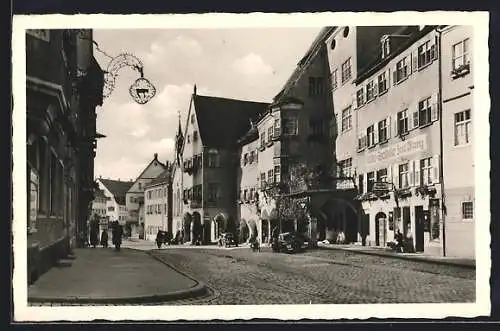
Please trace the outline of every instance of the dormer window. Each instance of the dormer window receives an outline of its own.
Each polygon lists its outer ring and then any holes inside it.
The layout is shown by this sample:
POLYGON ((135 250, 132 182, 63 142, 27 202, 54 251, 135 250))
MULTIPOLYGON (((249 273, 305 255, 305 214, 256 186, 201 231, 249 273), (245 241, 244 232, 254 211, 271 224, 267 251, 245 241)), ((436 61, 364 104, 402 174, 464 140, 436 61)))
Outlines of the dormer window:
POLYGON ((390 53, 390 41, 389 37, 385 36, 384 36, 381 41, 382 51, 382 58, 386 58, 390 53))

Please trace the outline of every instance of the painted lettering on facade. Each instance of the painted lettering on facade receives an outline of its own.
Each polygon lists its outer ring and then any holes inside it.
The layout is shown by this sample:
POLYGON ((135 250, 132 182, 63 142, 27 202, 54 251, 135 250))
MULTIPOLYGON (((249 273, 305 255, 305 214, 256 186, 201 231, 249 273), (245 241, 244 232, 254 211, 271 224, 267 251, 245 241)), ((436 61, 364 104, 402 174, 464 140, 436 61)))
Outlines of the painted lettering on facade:
POLYGON ((366 164, 371 164, 378 163, 378 162, 391 160, 418 152, 425 151, 427 148, 426 139, 426 135, 422 135, 391 145, 385 148, 376 150, 367 154, 366 164))

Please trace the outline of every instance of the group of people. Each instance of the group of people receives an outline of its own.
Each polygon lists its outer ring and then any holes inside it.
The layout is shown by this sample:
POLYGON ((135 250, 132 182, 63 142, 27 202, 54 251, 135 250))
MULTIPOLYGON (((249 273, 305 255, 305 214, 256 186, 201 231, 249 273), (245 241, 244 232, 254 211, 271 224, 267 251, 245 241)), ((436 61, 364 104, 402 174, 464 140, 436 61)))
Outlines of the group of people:
MULTIPOLYGON (((94 248, 99 244, 105 248, 109 247, 108 246, 108 232, 105 228, 102 233, 99 242, 99 223, 97 219, 95 219, 90 222, 90 245, 94 248)), ((123 229, 121 225, 116 221, 110 222, 110 226, 112 230, 112 242, 118 252, 121 245, 123 233, 123 229)))

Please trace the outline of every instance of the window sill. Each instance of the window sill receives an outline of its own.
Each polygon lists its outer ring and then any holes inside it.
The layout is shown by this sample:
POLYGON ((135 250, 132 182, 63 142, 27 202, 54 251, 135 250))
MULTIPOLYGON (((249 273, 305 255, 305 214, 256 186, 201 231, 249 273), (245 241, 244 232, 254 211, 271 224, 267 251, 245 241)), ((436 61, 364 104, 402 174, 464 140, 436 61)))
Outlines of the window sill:
POLYGON ((363 152, 366 148, 365 146, 365 148, 357 149, 358 154, 359 153, 363 152))
POLYGON ((386 94, 388 92, 388 88, 383 91, 381 92, 378 92, 378 97, 379 97, 386 94))
POLYGON ((376 145, 377 144, 374 144, 367 147, 369 149, 373 149, 376 145))
POLYGON ((421 125, 419 125, 419 128, 421 129, 431 126, 433 124, 432 120, 431 122, 421 125))
POLYGON ((384 145, 388 143, 389 139, 385 139, 387 140, 381 141, 380 140, 378 144, 380 145, 384 145))
POLYGON ((473 144, 469 143, 465 143, 467 144, 454 145, 453 148, 458 149, 469 147, 473 144))
POLYGON ((420 66, 418 66, 417 71, 419 72, 425 69, 431 65, 434 61, 435 60, 431 60, 431 61, 427 63, 420 66))
POLYGON ((366 105, 372 102, 376 99, 376 96, 373 97, 373 98, 366 101, 365 105, 366 105))
POLYGON ((407 75, 407 76, 403 78, 398 81, 395 82, 395 85, 398 85, 402 83, 408 79, 409 77, 409 75, 407 75))
POLYGON ((474 219, 472 218, 465 218, 467 219, 462 219, 463 222, 468 223, 474 222, 474 219))

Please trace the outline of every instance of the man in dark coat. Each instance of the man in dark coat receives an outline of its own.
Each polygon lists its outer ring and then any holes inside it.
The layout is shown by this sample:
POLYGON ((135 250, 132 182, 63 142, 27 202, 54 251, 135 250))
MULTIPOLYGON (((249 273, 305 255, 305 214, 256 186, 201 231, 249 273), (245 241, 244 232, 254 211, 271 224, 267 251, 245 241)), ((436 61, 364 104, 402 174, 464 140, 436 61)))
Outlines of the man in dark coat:
POLYGON ((91 220, 90 227, 90 243, 94 249, 99 242, 98 234, 99 230, 99 226, 97 218, 95 218, 91 220))
POLYGON ((122 240, 123 230, 122 226, 117 222, 119 221, 115 221, 114 223, 112 235, 112 239, 113 243, 115 246, 115 250, 119 252, 120 248, 122 240))

